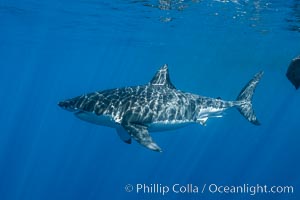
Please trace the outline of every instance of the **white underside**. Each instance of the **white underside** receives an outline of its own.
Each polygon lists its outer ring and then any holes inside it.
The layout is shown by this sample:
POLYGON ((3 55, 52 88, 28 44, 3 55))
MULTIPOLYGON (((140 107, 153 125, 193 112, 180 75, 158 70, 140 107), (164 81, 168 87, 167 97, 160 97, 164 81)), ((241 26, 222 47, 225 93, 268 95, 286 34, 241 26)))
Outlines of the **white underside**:
POLYGON ((118 126, 118 125, 110 115, 101 115, 99 116, 92 113, 78 112, 80 113, 75 113, 75 116, 84 121, 85 121, 96 124, 104 126, 112 127, 113 128, 117 128, 118 126))
POLYGON ((150 124, 147 124, 149 132, 156 132, 163 131, 172 130, 184 127, 190 124, 195 123, 195 122, 179 120, 177 121, 170 121, 154 122, 150 124))
MULTIPOLYGON (((106 126, 114 128, 117 128, 121 125, 117 123, 116 123, 114 119, 109 115, 104 115, 98 116, 92 113, 78 112, 80 113, 75 113, 75 116, 82 120, 99 125, 106 126)), ((196 122, 184 120, 176 120, 178 121, 172 120, 174 121, 163 121, 146 124, 144 125, 147 125, 149 132, 163 131, 177 129, 196 122)))
MULTIPOLYGON (((205 125, 206 122, 208 118, 213 117, 222 117, 221 112, 224 110, 213 109, 209 109, 201 110, 201 114, 197 120, 196 122, 195 121, 183 120, 168 120, 155 122, 147 124, 145 124, 148 128, 149 132, 163 131, 177 129, 188 125, 193 123, 197 123, 202 124, 200 125, 205 125)), ((119 128, 120 124, 115 122, 117 121, 110 115, 101 115, 99 116, 93 113, 79 112, 74 114, 80 119, 88 122, 100 125, 115 128, 119 128)))

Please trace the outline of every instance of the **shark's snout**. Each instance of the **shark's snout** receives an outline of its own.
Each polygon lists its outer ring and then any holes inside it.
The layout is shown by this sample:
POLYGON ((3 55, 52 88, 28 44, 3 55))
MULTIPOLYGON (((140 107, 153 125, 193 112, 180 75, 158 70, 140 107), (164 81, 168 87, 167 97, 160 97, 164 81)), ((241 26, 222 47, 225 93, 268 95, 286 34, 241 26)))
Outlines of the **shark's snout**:
POLYGON ((59 103, 58 101, 58 106, 64 108, 66 107, 66 102, 64 101, 60 101, 59 103))
POLYGON ((60 101, 59 103, 58 101, 58 106, 64 109, 69 111, 73 111, 74 109, 73 110, 71 103, 70 105, 70 101, 60 101))

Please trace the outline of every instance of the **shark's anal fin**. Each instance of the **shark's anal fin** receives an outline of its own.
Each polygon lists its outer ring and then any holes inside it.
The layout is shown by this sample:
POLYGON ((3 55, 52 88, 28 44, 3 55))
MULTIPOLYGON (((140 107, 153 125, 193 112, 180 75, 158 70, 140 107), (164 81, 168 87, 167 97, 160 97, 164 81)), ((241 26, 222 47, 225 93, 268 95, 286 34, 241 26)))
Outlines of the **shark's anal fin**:
POLYGON ((161 148, 153 141, 148 131, 146 126, 138 124, 130 123, 124 123, 126 124, 122 124, 123 128, 127 131, 132 138, 133 138, 139 143, 147 148, 152 150, 155 151, 161 152, 161 148))
POLYGON ((122 141, 123 140, 125 143, 130 144, 131 144, 132 140, 131 141, 131 137, 127 131, 121 126, 120 126, 116 128, 118 134, 122 141))

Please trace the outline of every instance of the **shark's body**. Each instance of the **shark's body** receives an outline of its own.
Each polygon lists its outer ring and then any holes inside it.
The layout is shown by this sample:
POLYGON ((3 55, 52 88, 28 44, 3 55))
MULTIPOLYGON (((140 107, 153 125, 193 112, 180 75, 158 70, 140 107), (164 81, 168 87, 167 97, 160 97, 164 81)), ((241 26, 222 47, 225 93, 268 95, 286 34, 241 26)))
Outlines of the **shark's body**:
POLYGON ((65 101, 59 102, 59 106, 75 113, 78 118, 96 124, 116 128, 121 139, 125 142, 131 144, 131 137, 144 146, 152 150, 161 151, 160 147, 151 138, 149 132, 175 129, 193 123, 199 123, 203 126, 209 117, 221 117, 224 110, 235 106, 247 120, 256 125, 260 125, 253 111, 251 100, 256 86, 262 76, 263 72, 257 73, 254 77, 244 88, 239 95, 236 101, 225 101, 220 99, 205 97, 177 90, 171 82, 169 77, 167 65, 164 65, 147 85, 112 89, 88 94, 76 97, 65 101))

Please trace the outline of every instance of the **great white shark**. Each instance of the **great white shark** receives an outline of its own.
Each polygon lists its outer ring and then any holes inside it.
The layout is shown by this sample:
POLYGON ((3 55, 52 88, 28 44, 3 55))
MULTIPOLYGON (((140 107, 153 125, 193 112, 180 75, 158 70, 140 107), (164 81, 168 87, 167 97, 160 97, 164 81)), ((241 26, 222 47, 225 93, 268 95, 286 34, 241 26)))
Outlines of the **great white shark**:
POLYGON ((156 73, 149 83, 145 85, 112 89, 86 94, 57 103, 63 108, 74 113, 79 119, 96 124, 116 128, 118 134, 124 142, 131 144, 132 138, 142 145, 152 150, 161 152, 161 148, 154 142, 149 132, 161 131, 179 128, 194 123, 204 125, 209 118, 214 117, 222 117, 223 112, 228 109, 234 107, 250 122, 255 125, 260 125, 252 107, 252 99, 255 89, 264 72, 257 73, 246 85, 241 91, 235 101, 226 101, 219 98, 214 98, 206 97, 181 91, 175 88, 170 79, 167 65, 163 65, 156 73))

